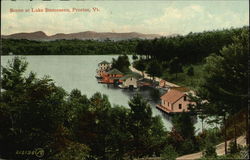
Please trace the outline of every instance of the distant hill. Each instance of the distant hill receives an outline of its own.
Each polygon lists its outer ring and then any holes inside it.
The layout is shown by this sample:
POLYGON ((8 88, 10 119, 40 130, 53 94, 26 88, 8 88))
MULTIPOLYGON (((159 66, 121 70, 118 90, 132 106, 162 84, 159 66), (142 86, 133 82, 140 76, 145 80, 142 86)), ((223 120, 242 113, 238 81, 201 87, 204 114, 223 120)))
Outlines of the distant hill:
POLYGON ((145 34, 134 32, 123 33, 105 32, 99 32, 89 31, 76 33, 72 33, 68 34, 60 33, 53 35, 49 36, 45 34, 45 33, 41 31, 36 31, 38 32, 26 33, 17 33, 9 35, 2 35, 1 37, 5 39, 19 39, 38 40, 49 40, 68 39, 79 39, 84 40, 88 39, 103 40, 107 39, 116 40, 122 40, 138 38, 141 39, 152 39, 161 37, 161 35, 155 34, 145 34))

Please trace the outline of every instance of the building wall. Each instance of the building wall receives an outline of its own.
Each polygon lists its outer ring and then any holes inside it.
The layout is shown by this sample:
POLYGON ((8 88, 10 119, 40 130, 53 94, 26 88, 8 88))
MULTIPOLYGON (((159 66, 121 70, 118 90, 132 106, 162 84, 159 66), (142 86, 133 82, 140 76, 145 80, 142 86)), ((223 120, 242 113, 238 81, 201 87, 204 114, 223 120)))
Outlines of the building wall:
POLYGON ((129 78, 124 81, 123 80, 123 85, 126 87, 130 87, 128 86, 133 85, 136 89, 137 87, 137 79, 132 77, 130 78, 129 78))
MULTIPOLYGON (((118 78, 123 77, 123 75, 109 74, 105 73, 103 75, 103 81, 106 83, 114 83, 114 79, 111 78, 116 77, 118 78)), ((120 81, 119 79, 119 83, 122 83, 121 79, 120 81)))
POLYGON ((105 70, 97 70, 97 76, 103 76, 107 73, 106 72, 105 70))
POLYGON ((99 70, 106 70, 110 68, 112 66, 109 64, 99 64, 99 70))
POLYGON ((186 95, 186 102, 184 99, 184 97, 183 97, 176 102, 172 105, 171 103, 167 101, 161 100, 161 105, 166 108, 173 111, 174 112, 182 112, 183 110, 185 111, 189 111, 188 108, 188 104, 190 104, 193 102, 188 101, 188 97, 186 95), (180 103, 181 105, 181 110, 179 107, 180 103))
POLYGON ((166 108, 170 110, 172 110, 171 105, 171 103, 167 101, 163 100, 162 99, 161 105, 166 108))
POLYGON ((184 97, 183 97, 173 104, 173 111, 176 112, 182 112, 184 110, 185 111, 189 111, 188 108, 188 104, 192 104, 190 103, 192 102, 188 101, 188 97, 186 95, 186 102, 184 99, 184 97), (181 108, 179 108, 179 105, 181 105, 181 108))

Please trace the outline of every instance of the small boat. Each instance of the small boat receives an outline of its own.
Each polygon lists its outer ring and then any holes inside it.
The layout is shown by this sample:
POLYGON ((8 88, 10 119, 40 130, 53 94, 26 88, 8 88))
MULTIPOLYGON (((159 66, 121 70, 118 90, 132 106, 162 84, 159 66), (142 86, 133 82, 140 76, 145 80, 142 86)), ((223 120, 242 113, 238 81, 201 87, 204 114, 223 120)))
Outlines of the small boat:
POLYGON ((102 76, 96 75, 95 77, 98 79, 102 79, 102 76))
POLYGON ((117 86, 120 87, 118 88, 125 89, 125 86, 122 84, 121 84, 117 86))

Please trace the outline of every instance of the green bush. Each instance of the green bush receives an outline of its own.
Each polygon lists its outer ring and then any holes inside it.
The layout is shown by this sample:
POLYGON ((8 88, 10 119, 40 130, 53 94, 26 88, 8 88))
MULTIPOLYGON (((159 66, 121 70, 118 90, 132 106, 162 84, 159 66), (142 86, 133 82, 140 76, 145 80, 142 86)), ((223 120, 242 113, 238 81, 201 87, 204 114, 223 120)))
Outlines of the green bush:
POLYGON ((209 158, 213 157, 217 157, 216 149, 214 145, 211 143, 207 143, 205 147, 205 149, 202 154, 203 154, 203 157, 209 158))
POLYGON ((194 76, 194 69, 191 65, 190 67, 188 67, 187 71, 187 75, 190 76, 194 76))
POLYGON ((229 144, 229 153, 232 154, 237 153, 241 151, 243 147, 240 145, 235 144, 234 141, 231 141, 229 144))
POLYGON ((161 155, 161 159, 164 160, 174 160, 178 157, 178 153, 177 153, 172 145, 167 145, 164 149, 161 155))
POLYGON ((181 153, 184 154, 189 154, 195 152, 196 150, 193 140, 189 139, 187 139, 182 143, 181 148, 181 153))

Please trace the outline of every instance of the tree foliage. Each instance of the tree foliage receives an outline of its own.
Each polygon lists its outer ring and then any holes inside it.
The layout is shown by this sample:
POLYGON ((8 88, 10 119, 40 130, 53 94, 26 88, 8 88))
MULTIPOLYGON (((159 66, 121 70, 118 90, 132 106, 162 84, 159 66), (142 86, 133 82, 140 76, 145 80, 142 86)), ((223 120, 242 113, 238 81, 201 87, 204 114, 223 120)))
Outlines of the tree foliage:
POLYGON ((247 59, 249 51, 248 42, 248 30, 244 30, 239 36, 234 38, 234 43, 225 47, 221 50, 220 55, 214 55, 209 56, 206 60, 206 64, 204 67, 205 77, 203 83, 202 83, 198 92, 198 96, 202 99, 206 99, 209 105, 204 105, 203 110, 204 112, 219 115, 224 115, 225 112, 232 115, 242 109, 247 107, 247 88, 244 86, 247 86, 248 82, 247 59))
POLYGON ((3 55, 7 55, 11 52, 15 55, 103 55, 114 54, 118 55, 122 53, 120 52, 125 52, 129 54, 133 54, 135 51, 136 46, 138 42, 138 40, 134 39, 130 40, 116 41, 107 40, 103 41, 91 40, 66 40, 44 41, 37 41, 29 40, 21 39, 23 40, 11 39, 3 39, 2 43, 2 47, 3 55))
POLYGON ((146 71, 152 78, 153 76, 153 80, 156 76, 160 77, 162 74, 162 66, 156 61, 150 61, 148 65, 147 66, 146 71))
POLYGON ((184 36, 178 35, 179 36, 157 38, 152 40, 145 40, 139 41, 136 47, 136 53, 140 55, 144 55, 148 58, 156 59, 160 62, 165 61, 169 62, 173 57, 177 57, 183 65, 195 63, 200 62, 206 57, 213 53, 219 54, 220 49, 224 46, 231 44, 234 36, 240 34, 242 30, 248 27, 242 27, 244 28, 228 29, 220 30, 206 31, 199 33, 190 33, 184 36))
POLYGON ((124 73, 126 73, 130 71, 129 68, 130 64, 129 57, 125 54, 123 55, 118 56, 118 58, 116 59, 113 58, 112 61, 112 68, 118 69, 120 71, 124 73))
MULTIPOLYGON (((247 104, 248 94, 247 90, 248 80, 248 73, 247 68, 248 64, 247 60, 249 52, 249 32, 248 28, 244 28, 241 33, 233 38, 233 43, 222 48, 219 55, 213 54, 206 58, 206 63, 204 67, 204 80, 200 86, 200 88, 197 93, 198 99, 206 100, 199 108, 199 113, 216 116, 218 117, 217 120, 219 120, 224 117, 223 123, 225 135, 224 136, 226 144, 227 137, 226 134, 226 124, 227 116, 231 117, 235 114, 247 108, 247 104)), ((237 122, 233 121, 234 125, 234 135, 235 140, 234 142, 236 145, 236 136, 237 134, 236 123, 237 122)), ((248 127, 246 123, 246 131, 248 134, 248 127)), ((246 114, 245 118, 246 120, 248 116, 246 114)))
POLYGON ((47 77, 40 79, 36 78, 35 74, 31 72, 26 78, 23 73, 26 71, 27 63, 16 56, 13 61, 9 62, 9 66, 2 68, 2 87, 4 91, 1 94, 1 107, 0 113, 5 117, 4 121, 1 121, 0 147, 2 152, 1 154, 8 154, 12 157, 15 157, 15 150, 22 148, 24 149, 33 148, 44 146, 46 150, 49 147, 54 148, 48 144, 55 142, 52 135, 57 132, 58 127, 62 126, 69 117, 65 111, 65 103, 64 99, 67 93, 62 88, 55 86, 52 80, 47 77))
POLYGON ((145 71, 147 66, 145 62, 141 59, 138 60, 133 63, 133 67, 134 67, 140 71, 142 72, 144 78, 144 71, 145 71))
MULTIPOLYGON (((53 160, 56 159, 104 159, 123 159, 126 157, 140 157, 156 155, 160 155, 162 148, 164 148, 166 141, 166 133, 161 120, 159 117, 153 117, 151 109, 149 105, 141 96, 137 95, 130 100, 129 104, 130 108, 119 106, 112 107, 107 96, 100 93, 96 93, 89 98, 82 94, 80 90, 74 89, 68 94, 61 88, 56 86, 50 78, 46 77, 39 79, 32 71, 27 77, 25 73, 27 65, 28 64, 19 57, 15 57, 7 67, 3 67, 2 78, 2 82, 3 90, 1 91, 0 120, 0 156, 8 159, 19 158, 15 153, 18 149, 27 150, 31 150, 37 148, 42 148, 45 152, 44 158, 53 160)), ((32 158, 27 155, 26 158, 32 158)))

